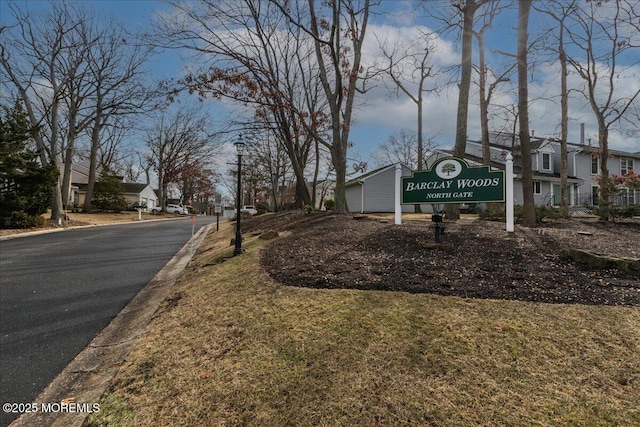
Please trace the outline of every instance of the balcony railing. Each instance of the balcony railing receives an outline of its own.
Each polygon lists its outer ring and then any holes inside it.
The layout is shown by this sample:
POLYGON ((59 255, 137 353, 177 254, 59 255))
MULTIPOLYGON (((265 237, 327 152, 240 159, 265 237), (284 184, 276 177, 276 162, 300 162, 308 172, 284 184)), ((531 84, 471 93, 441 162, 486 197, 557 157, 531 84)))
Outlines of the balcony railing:
MULTIPOLYGON (((639 192, 636 192, 636 196, 634 199, 634 194, 630 192, 626 194, 617 194, 611 197, 610 199, 614 206, 619 207, 624 207, 636 204, 640 204, 640 196, 639 192)), ((582 206, 597 206, 599 200, 598 196, 588 195, 584 195, 579 197, 579 199, 575 205, 582 206)))

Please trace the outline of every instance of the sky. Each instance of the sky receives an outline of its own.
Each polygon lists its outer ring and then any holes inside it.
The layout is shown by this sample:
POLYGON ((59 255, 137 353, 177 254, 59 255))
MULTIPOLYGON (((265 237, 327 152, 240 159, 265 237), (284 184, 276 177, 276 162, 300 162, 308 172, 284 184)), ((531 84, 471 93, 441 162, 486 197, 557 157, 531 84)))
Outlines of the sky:
MULTIPOLYGON (((350 136, 353 145, 349 153, 350 162, 363 161, 375 164, 375 150, 392 135, 402 130, 416 132, 416 105, 405 95, 393 93, 384 82, 378 80, 364 97, 359 98, 350 136)), ((378 39, 413 41, 419 32, 437 29, 437 23, 411 11, 409 2, 401 0, 383 0, 383 10, 388 13, 375 15, 370 23, 362 61, 367 65, 381 59, 378 39)), ((530 112, 531 128, 537 136, 559 136, 560 103, 558 98, 559 88, 559 65, 554 61, 538 65, 529 87, 531 103, 530 112)), ((457 89, 454 85, 436 94, 428 94, 424 104, 424 138, 440 148, 450 148, 455 141, 456 115, 458 96, 457 89)), ((134 32, 154 21, 157 12, 169 10, 167 4, 153 0, 86 0, 78 3, 113 16, 134 32)), ((517 9, 501 13, 487 36, 487 61, 494 63, 506 63, 506 57, 495 50, 514 53, 516 49, 516 35, 513 27, 517 21, 517 9)), ((569 105, 569 142, 580 143, 580 124, 585 123, 586 140, 597 141, 597 129, 593 113, 584 99, 574 93, 569 105)), ((460 49, 455 33, 434 35, 433 62, 434 66, 450 66, 460 62, 460 49)), ((154 59, 151 68, 155 79, 180 78, 183 74, 177 52, 168 52, 154 59)), ((614 130, 610 134, 610 148, 634 152, 640 151, 640 138, 637 127, 635 137, 614 130)), ((515 73, 511 82, 500 85, 491 102, 512 109, 517 103, 517 95, 512 89, 516 82, 515 73)), ((469 112, 468 137, 476 140, 480 138, 479 112, 476 88, 472 87, 469 112)), ((620 93, 630 93, 640 88, 640 65, 636 64, 624 70, 620 93)), ((208 101, 206 105, 217 120, 231 112, 220 102, 208 101)), ((533 14, 530 23, 530 33, 538 32, 545 20, 542 16, 533 14)), ((48 8, 48 1, 30 0, 27 4, 32 11, 48 8)), ((432 83, 441 88, 449 75, 435 78, 432 83)), ((7 0, 0 0, 0 14, 4 14, 7 0)), ((570 76, 570 85, 580 85, 578 78, 570 76)), ((448 0, 431 0, 433 4, 448 0)), ((475 51, 474 61, 478 58, 475 51)), ((636 55, 635 62, 640 62, 636 55)))

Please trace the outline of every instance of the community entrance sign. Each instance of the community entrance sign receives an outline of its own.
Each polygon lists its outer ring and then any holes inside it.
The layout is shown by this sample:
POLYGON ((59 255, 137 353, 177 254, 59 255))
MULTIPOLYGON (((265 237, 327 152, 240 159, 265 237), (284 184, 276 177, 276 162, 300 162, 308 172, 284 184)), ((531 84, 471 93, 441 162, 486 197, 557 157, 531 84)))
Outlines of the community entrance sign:
POLYGON ((451 157, 440 159, 427 171, 418 171, 413 173, 411 177, 402 177, 402 169, 400 164, 396 164, 395 175, 395 225, 402 224, 402 209, 401 204, 428 204, 480 202, 505 202, 506 232, 514 232, 514 185, 513 158, 511 153, 506 154, 505 171, 492 171, 489 166, 471 167, 462 159, 451 157))
POLYGON ((462 159, 454 157, 449 157, 438 160, 428 171, 416 171, 409 177, 402 177, 402 204, 413 204, 428 203, 433 204, 501 202, 505 202, 505 172, 501 170, 491 170, 489 166, 471 167, 462 159))

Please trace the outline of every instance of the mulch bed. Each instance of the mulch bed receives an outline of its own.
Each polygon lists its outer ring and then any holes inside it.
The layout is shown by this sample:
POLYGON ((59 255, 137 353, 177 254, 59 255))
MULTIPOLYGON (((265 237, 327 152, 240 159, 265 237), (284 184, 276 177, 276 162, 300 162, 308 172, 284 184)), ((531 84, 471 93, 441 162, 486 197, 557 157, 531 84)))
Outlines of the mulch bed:
POLYGON ((530 229, 517 226, 515 233, 505 233, 503 223, 472 220, 445 223, 446 231, 441 243, 435 243, 433 225, 426 221, 406 222, 399 226, 369 218, 354 219, 353 215, 334 215, 322 213, 305 214, 294 212, 253 218, 242 223, 245 232, 273 230, 293 232, 290 236, 276 240, 263 250, 260 262, 274 279, 286 285, 316 288, 336 288, 430 293, 463 297, 555 303, 570 303, 612 305, 640 305, 640 278, 638 274, 614 269, 595 269, 560 258, 560 250, 568 248, 588 248, 618 256, 637 256, 637 250, 631 246, 640 241, 640 223, 636 221, 622 224, 600 224, 594 221, 565 220, 530 229))

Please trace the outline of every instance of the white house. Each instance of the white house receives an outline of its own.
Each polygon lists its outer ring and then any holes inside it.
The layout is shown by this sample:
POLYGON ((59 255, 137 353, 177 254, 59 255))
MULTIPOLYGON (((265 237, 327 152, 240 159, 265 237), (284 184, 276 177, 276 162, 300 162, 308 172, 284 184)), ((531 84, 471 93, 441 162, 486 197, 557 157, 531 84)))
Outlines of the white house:
POLYGON ((159 201, 155 192, 150 185, 142 183, 124 183, 122 184, 124 191, 124 196, 128 204, 136 204, 141 207, 145 207, 149 209, 159 205, 159 201))
MULTIPOLYGON (((88 162, 83 162, 72 165, 71 176, 71 184, 70 205, 74 207, 81 207, 84 203, 87 189, 89 174, 89 166, 88 162)), ((136 204, 138 206, 151 208, 159 204, 157 193, 152 189, 150 185, 139 183, 123 183, 124 196, 128 205, 136 204)), ((98 176, 102 173, 102 169, 98 168, 96 172, 98 176)))

